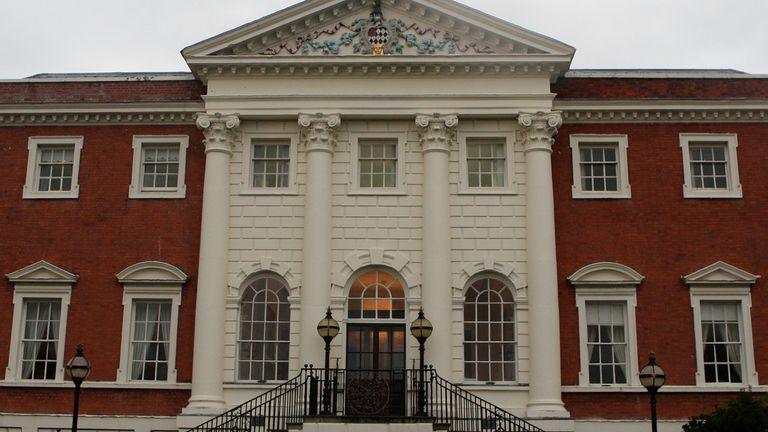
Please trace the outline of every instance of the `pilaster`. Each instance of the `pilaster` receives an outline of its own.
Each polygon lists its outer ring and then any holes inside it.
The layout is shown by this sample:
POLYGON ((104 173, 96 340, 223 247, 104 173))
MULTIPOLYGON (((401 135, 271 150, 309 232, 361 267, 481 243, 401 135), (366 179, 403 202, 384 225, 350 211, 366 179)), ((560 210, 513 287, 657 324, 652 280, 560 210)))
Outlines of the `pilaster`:
POLYGON ((451 372, 452 355, 451 314, 452 307, 451 276, 451 246, 449 200, 449 160, 450 150, 456 143, 456 128, 459 118, 455 115, 417 115, 416 122, 420 136, 424 161, 423 205, 422 214, 423 237, 422 303, 427 317, 433 322, 434 331, 426 345, 426 360, 447 378, 451 372))
POLYGON ((324 317, 326 309, 330 304, 332 240, 332 161, 337 129, 341 122, 340 115, 313 114, 315 115, 300 114, 298 121, 300 128, 302 145, 306 145, 307 173, 305 204, 303 256, 304 256, 303 281, 301 292, 301 341, 300 364, 311 364, 322 367, 324 355, 324 342, 317 333, 316 324, 324 317))
POLYGON ((206 158, 203 198, 199 263, 196 304, 192 389, 188 407, 183 412, 191 414, 214 414, 222 411, 225 407, 223 395, 223 363, 226 297, 229 217, 229 181, 231 148, 240 122, 238 115, 217 115, 200 114, 197 118, 197 126, 203 130, 206 158))
POLYGON ((554 207, 551 158, 553 138, 563 121, 559 112, 520 113, 518 121, 524 127, 527 182, 527 213, 528 235, 527 241, 528 263, 528 286, 530 346, 530 367, 529 398, 527 416, 533 418, 566 418, 570 415, 565 409, 561 395, 559 316, 555 237, 554 207))

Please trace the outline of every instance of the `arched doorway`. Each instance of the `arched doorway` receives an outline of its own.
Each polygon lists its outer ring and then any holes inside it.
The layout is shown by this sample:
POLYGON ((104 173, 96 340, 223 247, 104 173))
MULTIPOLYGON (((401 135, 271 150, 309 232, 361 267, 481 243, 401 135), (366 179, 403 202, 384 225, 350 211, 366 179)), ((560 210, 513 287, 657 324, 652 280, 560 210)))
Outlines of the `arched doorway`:
POLYGON ((406 344, 405 299, 403 284, 397 276, 384 269, 370 269, 361 273, 353 280, 349 291, 347 309, 347 371, 346 410, 349 415, 370 415, 396 416, 405 414, 405 348, 406 344))

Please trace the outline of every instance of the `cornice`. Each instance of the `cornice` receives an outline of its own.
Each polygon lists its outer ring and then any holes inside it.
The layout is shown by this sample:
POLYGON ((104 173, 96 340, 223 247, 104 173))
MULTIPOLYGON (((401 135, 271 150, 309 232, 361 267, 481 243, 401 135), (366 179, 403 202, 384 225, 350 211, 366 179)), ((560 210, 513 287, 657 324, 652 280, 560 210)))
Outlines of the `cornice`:
POLYGON ((360 57, 356 56, 338 57, 279 57, 267 58, 229 56, 189 59, 189 65, 205 84, 210 79, 220 79, 262 77, 347 77, 351 76, 372 77, 456 76, 477 76, 548 75, 552 81, 560 74, 567 70, 570 59, 564 56, 538 55, 504 56, 489 55, 459 58, 448 56, 394 56, 360 57))
POLYGON ((204 105, 201 101, 190 103, 152 103, 130 104, 123 103, 101 104, 0 104, 0 126, 60 125, 120 124, 194 124, 196 113, 204 110, 204 105))
POLYGON ((730 100, 613 100, 607 101, 585 100, 555 100, 553 109, 563 111, 563 119, 565 124, 614 123, 761 123, 768 122, 768 100, 750 100, 746 99, 730 100))

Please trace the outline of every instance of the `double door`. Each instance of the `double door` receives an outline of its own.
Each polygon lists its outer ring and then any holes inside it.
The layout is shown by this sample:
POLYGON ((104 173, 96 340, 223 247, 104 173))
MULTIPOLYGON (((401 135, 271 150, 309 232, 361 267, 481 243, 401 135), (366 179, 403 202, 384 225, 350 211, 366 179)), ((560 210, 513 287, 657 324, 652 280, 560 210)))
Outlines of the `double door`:
POLYGON ((354 416, 405 416, 406 385, 405 356, 406 328, 404 324, 347 324, 347 370, 345 396, 346 414, 354 416))

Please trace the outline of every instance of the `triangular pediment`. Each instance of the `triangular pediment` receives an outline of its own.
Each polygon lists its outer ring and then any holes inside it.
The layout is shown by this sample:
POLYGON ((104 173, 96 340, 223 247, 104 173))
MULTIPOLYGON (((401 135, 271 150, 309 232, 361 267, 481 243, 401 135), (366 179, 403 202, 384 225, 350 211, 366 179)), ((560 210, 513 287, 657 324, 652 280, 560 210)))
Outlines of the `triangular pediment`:
POLYGON ((230 68, 247 62, 252 65, 267 65, 274 62, 326 62, 332 59, 366 59, 386 63, 396 57, 417 59, 422 58, 449 57, 459 64, 474 57, 495 58, 535 59, 537 70, 542 71, 541 65, 547 62, 558 63, 558 74, 566 70, 575 51, 570 46, 478 11, 451 0, 307 0, 286 9, 186 48, 182 52, 193 71, 198 72, 197 66, 230 68))
POLYGON ((42 260, 6 275, 10 282, 15 283, 76 283, 78 276, 46 261, 42 260))
POLYGON ((721 261, 714 263, 683 277, 683 279, 687 285, 713 285, 724 284, 753 285, 760 276, 752 274, 746 271, 721 261))
POLYGON ((591 286, 608 285, 612 286, 621 285, 639 285, 645 277, 635 270, 625 265, 612 262, 597 262, 583 267, 575 272, 567 278, 573 286, 591 286))
POLYGON ((180 284, 185 282, 189 278, 186 273, 174 265, 157 261, 146 261, 129 266, 116 275, 120 283, 146 284, 155 283, 180 284))

